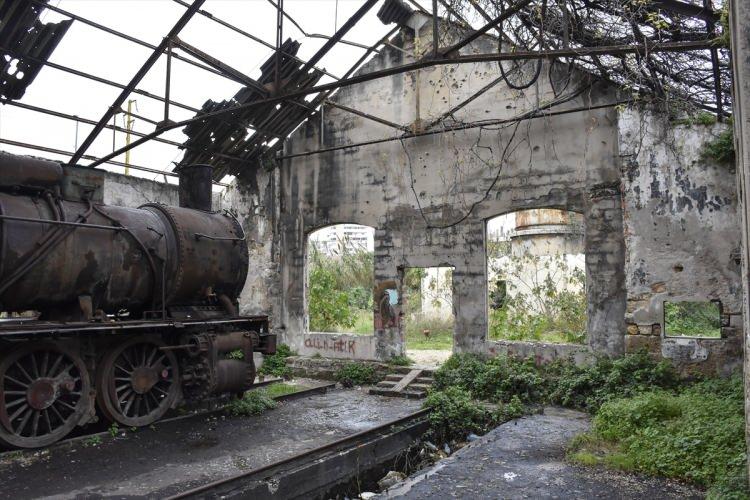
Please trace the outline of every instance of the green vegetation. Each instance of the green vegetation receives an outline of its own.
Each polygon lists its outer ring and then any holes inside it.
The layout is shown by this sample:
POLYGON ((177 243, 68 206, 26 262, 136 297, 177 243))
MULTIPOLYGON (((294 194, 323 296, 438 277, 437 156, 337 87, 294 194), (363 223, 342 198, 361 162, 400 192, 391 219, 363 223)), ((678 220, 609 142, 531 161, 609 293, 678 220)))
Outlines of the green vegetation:
POLYGON ((358 362, 351 362, 346 364, 337 371, 335 375, 336 380, 345 387, 352 387, 356 385, 369 385, 377 383, 380 379, 376 372, 375 368, 369 364, 358 362))
POLYGON ((405 329, 406 345, 408 349, 423 350, 452 350, 453 342, 454 321, 452 316, 446 317, 442 317, 434 315, 427 315, 420 313, 413 313, 406 318, 405 325, 405 329))
POLYGON ((716 498, 749 498, 742 481, 746 469, 744 431, 743 390, 741 377, 736 376, 727 380, 706 380, 672 391, 656 390, 640 393, 628 398, 615 399, 603 404, 596 414, 592 431, 576 440, 573 444, 570 456, 572 460, 587 464, 603 464, 613 468, 671 477, 712 488, 708 493, 716 498))
POLYGON ((225 410, 232 416, 249 416, 258 415, 267 410, 275 408, 277 404, 269 395, 265 390, 259 390, 247 391, 241 398, 237 398, 233 400, 225 406, 225 410))
POLYGON ((454 320, 453 315, 443 316, 437 313, 424 313, 422 301, 427 299, 436 307, 446 303, 450 304, 452 296, 452 270, 442 268, 443 280, 433 278, 429 280, 423 280, 428 274, 426 268, 407 268, 404 273, 402 302, 405 308, 404 328, 406 345, 408 349, 419 350, 451 350, 453 345, 454 320), (423 284, 428 288, 423 291, 423 284))
POLYGON ((394 366, 410 366, 415 362, 407 356, 394 356, 387 361, 388 364, 394 366))
POLYGON ((102 437, 99 435, 94 435, 85 439, 83 442, 84 447, 95 447, 101 444, 102 442, 102 437))
POLYGON ((264 357, 263 363, 257 373, 260 375, 270 375, 278 377, 289 378, 291 375, 291 369, 286 364, 286 358, 290 356, 295 355, 288 346, 284 344, 277 345, 276 353, 272 355, 264 357))
POLYGON ((307 387, 300 385, 284 383, 273 383, 259 390, 265 391, 268 396, 272 398, 276 398, 282 396, 295 393, 306 389, 307 387))
POLYGON ((735 155, 733 127, 730 127, 720 133, 711 141, 704 144, 701 156, 707 159, 711 159, 721 164, 730 165, 734 165, 736 160, 735 155))
POLYGON ((502 357, 488 359, 468 354, 453 355, 435 374, 435 384, 425 404, 432 408, 431 431, 437 440, 462 440, 469 432, 480 433, 499 423, 532 411, 540 405, 555 404, 587 411, 594 415, 592 431, 573 440, 569 455, 571 460, 584 465, 603 465, 613 468, 676 478, 709 488, 709 498, 750 498, 745 481, 744 402, 742 380, 739 376, 728 379, 704 379, 692 382, 680 381, 674 369, 666 361, 656 362, 643 352, 612 360, 605 358, 586 368, 564 363, 537 366, 530 360, 518 360, 502 357))
POLYGON ((113 422, 108 429, 108 432, 112 438, 116 437, 120 430, 119 425, 115 422, 113 422))
POLYGON ((329 256, 319 250, 314 242, 310 242, 308 253, 308 310, 310 331, 325 332, 341 332, 371 334, 373 330, 373 305, 372 292, 374 285, 374 268, 373 253, 363 249, 352 251, 348 245, 341 245, 340 254, 335 257, 329 256))
POLYGON ((684 118, 676 119, 671 122, 675 125, 696 126, 694 125, 711 126, 717 123, 717 119, 715 114, 704 111, 701 111, 695 114, 692 114, 684 118))
POLYGON ((721 338, 721 321, 719 304, 712 302, 684 302, 664 302, 665 332, 667 336, 687 336, 717 338, 721 338))
MULTIPOLYGON (((532 341, 555 343, 586 343, 586 311, 585 274, 584 270, 570 265, 564 257, 560 255, 549 258, 542 258, 538 256, 527 255, 523 257, 507 260, 507 265, 500 269, 494 269, 495 273, 513 279, 508 281, 498 279, 490 289, 490 299, 489 338, 495 340, 532 341), (523 284, 523 289, 513 289, 510 281, 523 284)), ((490 262, 499 262, 491 259, 490 262)))

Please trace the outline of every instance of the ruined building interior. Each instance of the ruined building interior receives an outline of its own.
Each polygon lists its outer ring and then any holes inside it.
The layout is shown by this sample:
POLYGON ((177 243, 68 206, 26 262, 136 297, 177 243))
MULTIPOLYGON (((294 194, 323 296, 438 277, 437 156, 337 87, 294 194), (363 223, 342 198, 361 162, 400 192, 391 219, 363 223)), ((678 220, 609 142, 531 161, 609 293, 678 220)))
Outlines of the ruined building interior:
MULTIPOLYGON (((145 204, 183 205, 184 171, 194 165, 210 165, 210 210, 237 218, 246 250, 248 274, 233 306, 238 317, 267 318, 267 333, 292 354, 286 362, 296 376, 315 378, 355 364, 393 372, 394 359, 412 362, 378 397, 431 383, 431 374, 452 354, 527 360, 536 366, 585 365, 642 354, 686 380, 748 378, 748 222, 746 180, 750 174, 750 6, 739 0, 637 0, 619 2, 579 0, 447 0, 269 1, 163 0, 155 7, 113 2, 117 15, 79 0, 10 0, 0 3, 0 145, 5 152, 59 162, 68 181, 106 205, 137 208, 145 204), (546 294, 566 301, 557 312, 575 332, 509 333, 512 310, 535 318, 552 315, 546 302, 518 307, 522 299, 546 294), (341 272, 343 286, 323 289, 320 276, 357 257, 365 282, 341 272), (712 331, 689 331, 679 314, 691 308, 711 317, 712 331), (733 159, 707 153, 720 137, 731 137, 733 159), (362 289, 352 317, 331 320, 352 306, 354 287, 362 289), (129 26, 135 9, 151 21, 129 26), (101 39, 117 44, 86 54, 101 39), (118 65, 97 61, 114 58, 121 49, 118 65)), ((676 498, 706 493, 649 483, 620 497, 614 490, 559 490, 560 497, 676 498)), ((382 488, 384 497, 445 498, 450 491, 424 490, 429 481, 409 479, 411 490, 382 488)), ((530 493, 513 485, 513 471, 496 485, 485 469, 488 497, 508 498, 530 493)), ((138 495, 210 495, 195 481, 189 493, 155 478, 153 488, 132 490, 138 495)), ((345 490, 321 489, 309 496, 291 486, 270 492, 273 498, 334 498, 345 490)), ((20 497, 58 492, 64 497, 92 491, 82 483, 75 491, 32 489, 20 497)), ((106 478, 110 494, 127 494, 120 479, 106 478)), ((11 220, 0 203, 0 236, 11 220)), ((1 407, 0 424, 13 412, 1 407)), ((0 497, 4 491, 0 458, 0 497)))

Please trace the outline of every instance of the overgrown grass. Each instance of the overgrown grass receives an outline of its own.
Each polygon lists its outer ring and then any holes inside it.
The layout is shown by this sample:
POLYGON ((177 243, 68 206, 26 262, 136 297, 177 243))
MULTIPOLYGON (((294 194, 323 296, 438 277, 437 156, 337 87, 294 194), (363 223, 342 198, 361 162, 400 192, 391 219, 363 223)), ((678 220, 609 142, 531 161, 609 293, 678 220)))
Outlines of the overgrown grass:
POLYGON ((348 333, 360 335, 374 335, 374 327, 373 310, 364 310, 358 309, 353 312, 353 322, 351 326, 334 325, 329 329, 331 333, 348 333))
POLYGON ((340 368, 335 375, 336 380, 345 387, 352 387, 356 385, 370 385, 379 382, 380 378, 377 374, 375 368, 371 365, 359 362, 350 362, 340 368))
POLYGON ((268 396, 272 398, 275 398, 286 395, 291 394, 307 389, 305 386, 296 384, 282 383, 273 383, 259 390, 265 391, 268 396))
POLYGON ((269 375, 279 377, 287 378, 291 376, 291 369, 286 364, 286 358, 296 354, 291 351, 290 347, 284 344, 281 344, 277 346, 275 354, 264 357, 263 363, 257 372, 260 375, 269 375))
POLYGON ((487 359, 468 354, 453 355, 435 374, 435 384, 425 404, 432 408, 431 432, 441 440, 461 440, 470 432, 479 433, 503 421, 532 411, 540 405, 555 404, 587 411, 594 415, 592 431, 575 439, 571 445, 569 459, 584 465, 602 465, 613 468, 675 478, 709 488, 709 498, 749 498, 745 479, 744 401, 742 379, 738 376, 728 379, 707 379, 691 383, 680 381, 674 369, 666 362, 656 362, 643 352, 612 360, 604 358, 588 367, 559 363, 538 367, 532 362, 502 357, 487 359), (491 411, 483 401, 497 406, 491 411))
POLYGON ((453 336, 454 322, 452 317, 444 317, 432 315, 425 315, 421 313, 414 313, 409 315, 405 321, 405 329, 406 345, 407 349, 424 350, 451 350, 453 345, 453 336))
POLYGON ((394 366, 410 366, 415 362, 407 356, 394 356, 387 361, 388 364, 394 366))
POLYGON ((246 392, 242 398, 238 398, 233 400, 225 406, 225 410, 232 416, 249 416, 258 415, 267 410, 275 408, 277 404, 269 395, 265 390, 260 389, 246 392))
POLYGON ((720 309, 717 303, 709 302, 695 302, 688 301, 684 302, 664 302, 665 331, 668 336, 689 336, 715 338, 721 338, 721 326, 720 309))
POLYGON ((744 397, 741 377, 737 376, 727 380, 706 380, 683 387, 676 391, 655 390, 643 392, 627 398, 614 399, 603 404, 595 416, 592 431, 573 442, 570 456, 574 460, 588 465, 601 464, 614 468, 676 478, 706 487, 711 487, 716 498, 748 498, 748 490, 736 488, 737 478, 742 478, 746 469, 744 431, 744 397))

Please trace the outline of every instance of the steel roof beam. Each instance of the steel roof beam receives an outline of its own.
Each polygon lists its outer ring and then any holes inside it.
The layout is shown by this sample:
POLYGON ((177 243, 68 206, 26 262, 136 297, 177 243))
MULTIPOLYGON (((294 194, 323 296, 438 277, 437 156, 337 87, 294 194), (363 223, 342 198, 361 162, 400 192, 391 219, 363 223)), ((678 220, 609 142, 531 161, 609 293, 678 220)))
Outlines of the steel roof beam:
POLYGON ((145 62, 115 100, 113 104, 107 110, 94 128, 70 159, 70 164, 75 164, 91 145, 101 131, 108 122, 110 118, 114 115, 136 86, 153 66, 176 35, 180 32, 203 4, 206 0, 194 0, 190 7, 186 10, 159 45, 155 47, 151 55, 145 62))

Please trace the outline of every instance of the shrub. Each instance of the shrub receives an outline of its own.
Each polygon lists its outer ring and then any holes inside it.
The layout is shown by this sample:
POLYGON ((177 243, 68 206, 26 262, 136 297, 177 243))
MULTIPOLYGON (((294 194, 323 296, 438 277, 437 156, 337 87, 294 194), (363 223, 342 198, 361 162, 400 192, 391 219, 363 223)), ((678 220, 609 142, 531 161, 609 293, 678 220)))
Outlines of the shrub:
POLYGON ((264 390, 255 390, 246 392, 243 397, 232 400, 225 408, 232 416, 247 416, 258 415, 269 409, 275 408, 277 404, 264 390))
POLYGON ((373 366, 365 363, 350 362, 341 367, 336 373, 335 376, 336 380, 345 387, 352 387, 356 385, 368 385, 377 383, 379 378, 373 366))
POLYGON ((599 460, 603 463, 619 468, 666 476, 689 481, 702 486, 712 486, 714 498, 748 498, 748 492, 743 481, 746 462, 743 389, 741 376, 727 380, 708 380, 684 387, 674 393, 660 390, 644 392, 630 397, 615 399, 603 404, 595 417, 592 432, 584 439, 579 439, 576 447, 580 448, 574 457, 585 457, 587 451, 593 448, 608 449, 596 440, 613 443, 599 460))
POLYGON ((648 389, 657 388, 675 388, 679 383, 677 374, 667 361, 656 362, 644 350, 615 360, 604 358, 591 366, 583 367, 567 364, 558 364, 548 368, 554 379, 550 401, 564 406, 587 410, 593 413, 605 402, 613 398, 629 396, 648 389))
POLYGON ((702 153, 702 157, 712 159, 720 163, 730 165, 734 165, 735 161, 735 154, 733 128, 730 127, 720 133, 711 141, 704 144, 702 153))
POLYGON ((429 413, 430 431, 433 439, 440 442, 463 439, 470 433, 483 433, 496 421, 496 417, 488 410, 473 400, 469 391, 458 387, 449 387, 442 391, 431 391, 426 400, 424 406, 433 410, 429 413))
POLYGON ((291 351, 290 347, 284 344, 277 345, 276 353, 265 357, 262 365, 258 371, 258 374, 287 378, 291 376, 291 369, 286 364, 286 358, 295 354, 291 351))

